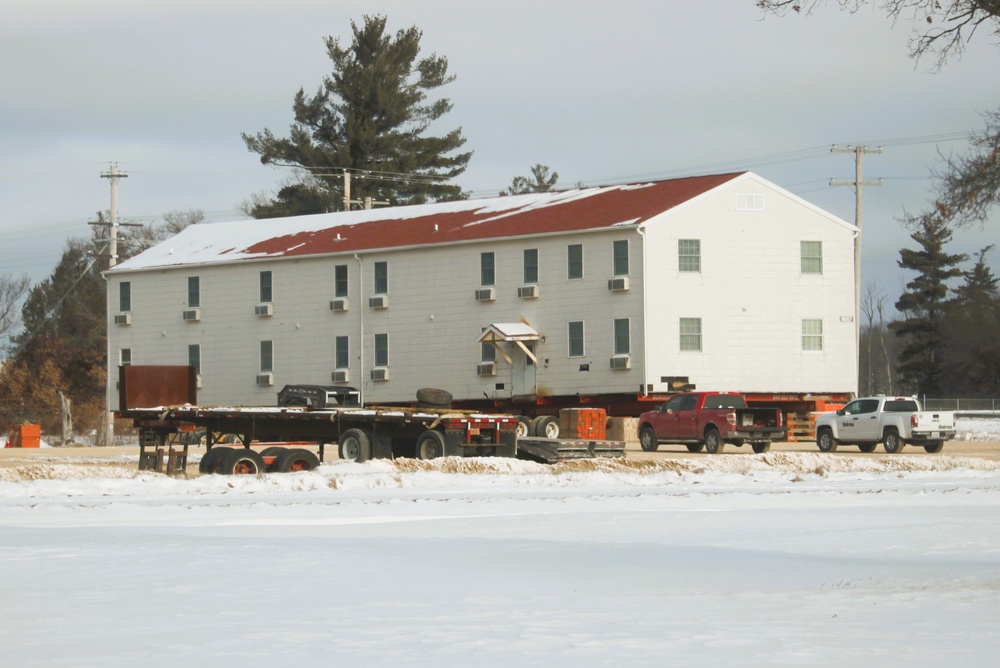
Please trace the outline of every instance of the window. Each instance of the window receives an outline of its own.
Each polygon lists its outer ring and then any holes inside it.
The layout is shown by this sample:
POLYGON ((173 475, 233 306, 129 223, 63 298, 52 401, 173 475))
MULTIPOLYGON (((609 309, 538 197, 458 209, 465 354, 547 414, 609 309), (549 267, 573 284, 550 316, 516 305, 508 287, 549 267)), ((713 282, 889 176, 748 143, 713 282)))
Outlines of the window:
POLYGON ((336 336, 334 344, 335 364, 335 369, 346 369, 350 367, 349 346, 349 336, 336 336))
POLYGON ((678 264, 680 272, 701 272, 700 240, 694 239, 678 239, 678 264))
POLYGON ((680 351, 689 351, 700 352, 702 349, 702 323, 701 318, 680 318, 679 324, 680 346, 680 351))
POLYGON ((124 313, 125 312, 131 312, 131 282, 126 281, 119 284, 119 311, 124 313))
POLYGON ((526 284, 533 284, 538 282, 538 249, 525 249, 523 252, 523 282, 526 284))
POLYGON ((800 247, 801 269, 801 274, 823 274, 822 249, 822 241, 800 241, 800 247))
POLYGON ((260 303, 268 303, 272 302, 272 271, 260 271, 260 303))
POLYGON ((348 297, 348 265, 335 265, 335 297, 348 297))
POLYGON ((804 319, 802 322, 802 351, 823 351, 823 324, 821 319, 804 319))
POLYGON ((374 365, 377 367, 385 367, 389 365, 388 348, 388 333, 374 334, 374 365))
POLYGON ((264 341, 260 341, 260 372, 265 373, 273 371, 273 342, 269 340, 264 341))
POLYGON ((629 319, 614 319, 614 355, 626 355, 630 353, 630 342, 629 319))
POLYGON ((374 262, 374 290, 375 294, 388 294, 388 281, 387 262, 374 262))
POLYGON ((132 361, 132 350, 129 348, 122 348, 119 352, 119 364, 122 366, 127 366, 131 365, 132 361))
POLYGON ((201 353, 199 344, 193 344, 188 346, 188 365, 194 367, 197 374, 201 374, 201 353))
POLYGON ((200 278, 197 276, 192 276, 187 279, 188 284, 187 289, 187 304, 189 308, 195 308, 200 307, 200 278))
POLYGON ((764 211, 764 195, 761 193, 736 193, 736 203, 735 207, 737 211, 764 211))
POLYGON ((845 415, 851 415, 875 413, 878 409, 879 401, 878 399, 859 399, 849 403, 844 407, 843 411, 845 415))
POLYGON ((496 350, 492 344, 484 341, 481 345, 481 362, 496 362, 496 350))
POLYGON ((581 321, 568 322, 568 343, 569 357, 580 357, 584 356, 584 323, 581 321))
POLYGON ((481 286, 495 286, 495 254, 492 252, 483 252, 480 257, 481 273, 481 286))
POLYGON ((613 276, 625 276, 629 274, 629 245, 628 240, 620 240, 613 243, 613 276))
POLYGON ((582 244, 572 244, 567 247, 568 275, 568 279, 579 279, 583 278, 583 248, 582 244))

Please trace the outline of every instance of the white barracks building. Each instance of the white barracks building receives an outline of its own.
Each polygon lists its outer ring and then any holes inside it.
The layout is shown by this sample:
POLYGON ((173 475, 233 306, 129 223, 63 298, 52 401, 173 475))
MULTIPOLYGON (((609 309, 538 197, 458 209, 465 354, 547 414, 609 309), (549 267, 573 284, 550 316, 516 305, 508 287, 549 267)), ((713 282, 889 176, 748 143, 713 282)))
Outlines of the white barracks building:
POLYGON ((418 387, 436 387, 452 392, 456 400, 497 408, 522 405, 526 414, 542 406, 600 405, 617 414, 637 413, 642 403, 689 384, 700 390, 734 390, 772 400, 789 401, 810 395, 851 394, 857 390, 853 250, 855 227, 750 172, 554 192, 288 218, 196 225, 108 271, 110 378, 117 379, 117 365, 192 365, 198 368, 201 405, 275 405, 277 391, 286 384, 346 385, 361 389, 363 403, 412 402, 418 387))

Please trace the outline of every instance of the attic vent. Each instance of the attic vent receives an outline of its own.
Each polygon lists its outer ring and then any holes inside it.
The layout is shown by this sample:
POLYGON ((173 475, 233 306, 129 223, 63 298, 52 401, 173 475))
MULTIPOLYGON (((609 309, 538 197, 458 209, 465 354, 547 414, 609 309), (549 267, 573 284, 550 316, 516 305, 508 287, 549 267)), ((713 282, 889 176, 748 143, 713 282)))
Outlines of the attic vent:
POLYGON ((764 197, 763 193, 736 193, 736 203, 735 207, 737 211, 764 211, 764 197))
POLYGON ((611 291, 628 291, 630 287, 629 283, 629 279, 626 275, 625 277, 619 277, 613 278, 608 281, 608 289, 611 291))

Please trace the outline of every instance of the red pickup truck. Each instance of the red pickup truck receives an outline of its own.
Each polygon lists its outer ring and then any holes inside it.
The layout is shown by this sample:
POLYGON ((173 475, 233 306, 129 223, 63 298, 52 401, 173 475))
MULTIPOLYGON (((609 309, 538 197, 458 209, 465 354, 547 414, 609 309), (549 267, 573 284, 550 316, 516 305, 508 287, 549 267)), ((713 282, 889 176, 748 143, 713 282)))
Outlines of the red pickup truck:
POLYGON ((750 443, 755 453, 768 452, 772 441, 784 439, 787 433, 781 411, 777 408, 748 408, 743 396, 737 393, 721 392, 692 392, 674 396, 654 410, 642 413, 638 425, 638 434, 642 451, 655 451, 661 443, 684 444, 690 452, 700 452, 703 448, 712 454, 722 452, 725 442, 738 446, 750 443))

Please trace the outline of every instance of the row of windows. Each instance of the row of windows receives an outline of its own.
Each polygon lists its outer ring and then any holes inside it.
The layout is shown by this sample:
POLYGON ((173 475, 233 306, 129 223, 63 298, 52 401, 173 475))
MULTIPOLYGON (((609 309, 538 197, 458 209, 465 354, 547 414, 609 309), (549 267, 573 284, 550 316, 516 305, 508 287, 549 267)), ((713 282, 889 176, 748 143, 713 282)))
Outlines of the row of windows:
MULTIPOLYGON (((697 273, 701 271, 701 239, 678 239, 678 268, 680 272, 697 273)), ((822 241, 800 241, 800 270, 802 274, 823 274, 822 241)), ((612 246, 613 275, 619 277, 629 275, 629 240, 615 240, 612 246)), ((569 244, 567 248, 567 279, 583 279, 584 271, 583 244, 569 244)), ((536 284, 539 279, 539 258, 538 249, 523 249, 522 275, 524 284, 536 284)), ((480 253, 480 284, 485 287, 495 286, 497 270, 495 251, 480 253)), ((388 262, 381 261, 373 263, 373 280, 374 294, 388 294, 388 262)), ((335 265, 334 286, 334 297, 339 298, 347 297, 349 292, 348 264, 335 265)), ((259 273, 259 302, 263 304, 273 303, 273 273, 268 270, 259 273)), ((187 304, 189 308, 200 308, 200 276, 190 276, 187 280, 187 304)), ((126 281, 119 284, 119 313, 131 312, 131 283, 126 281)))

